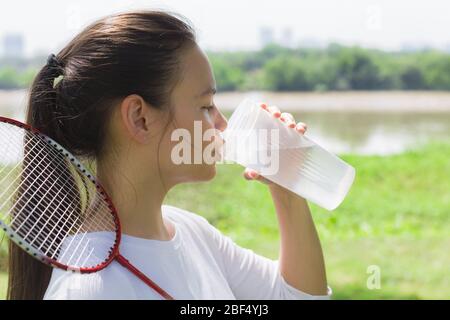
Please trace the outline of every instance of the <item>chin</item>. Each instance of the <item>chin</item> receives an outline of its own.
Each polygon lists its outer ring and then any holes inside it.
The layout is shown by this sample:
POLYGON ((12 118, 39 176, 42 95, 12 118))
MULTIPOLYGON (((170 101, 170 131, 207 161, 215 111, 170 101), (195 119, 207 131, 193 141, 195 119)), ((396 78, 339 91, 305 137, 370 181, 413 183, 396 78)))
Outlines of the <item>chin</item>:
POLYGON ((213 179, 216 175, 216 165, 214 164, 210 165, 203 165, 201 166, 201 170, 198 175, 198 181, 209 181, 213 179))

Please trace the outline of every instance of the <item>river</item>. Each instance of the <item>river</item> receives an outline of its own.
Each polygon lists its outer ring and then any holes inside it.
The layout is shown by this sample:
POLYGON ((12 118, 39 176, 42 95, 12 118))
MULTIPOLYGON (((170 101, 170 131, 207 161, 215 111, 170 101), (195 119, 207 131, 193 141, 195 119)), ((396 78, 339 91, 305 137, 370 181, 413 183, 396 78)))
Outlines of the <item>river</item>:
MULTIPOLYGON (((308 136, 327 149, 335 153, 377 154, 382 155, 397 153, 430 141, 450 141, 450 92, 354 92, 332 93, 289 93, 247 92, 245 93, 219 93, 215 99, 218 107, 228 116, 241 100, 245 97, 251 97, 258 101, 262 101, 279 106, 283 110, 293 113, 297 120, 308 124, 308 136)), ((23 121, 26 100, 26 91, 0 91, 0 115, 16 118, 23 121)))

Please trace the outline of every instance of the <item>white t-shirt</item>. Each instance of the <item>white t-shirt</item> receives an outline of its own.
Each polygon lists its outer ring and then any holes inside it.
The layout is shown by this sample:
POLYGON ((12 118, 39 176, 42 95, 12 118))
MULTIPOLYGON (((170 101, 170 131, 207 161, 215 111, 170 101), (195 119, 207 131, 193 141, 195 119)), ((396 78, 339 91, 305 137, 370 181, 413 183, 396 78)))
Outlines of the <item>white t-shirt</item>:
MULTIPOLYGON (((256 254, 251 250, 240 247, 210 224, 201 216, 172 206, 162 205, 163 218, 172 221, 176 229, 174 237, 170 241, 151 240, 123 235, 120 246, 120 253, 142 272, 155 282, 175 299, 304 299, 328 299, 331 294, 330 288, 328 295, 322 296, 309 295, 291 286, 284 280, 279 271, 278 262, 256 254)), ((54 269, 44 299, 162 299, 161 296, 114 260, 109 266, 99 272, 88 274, 82 274, 54 269)))

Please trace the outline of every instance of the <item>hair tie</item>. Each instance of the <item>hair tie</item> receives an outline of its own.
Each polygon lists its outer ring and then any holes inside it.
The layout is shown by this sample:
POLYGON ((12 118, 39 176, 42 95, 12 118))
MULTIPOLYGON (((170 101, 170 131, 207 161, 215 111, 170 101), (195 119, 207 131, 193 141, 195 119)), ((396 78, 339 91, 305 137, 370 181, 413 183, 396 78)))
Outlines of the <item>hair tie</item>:
POLYGON ((62 64, 54 54, 53 53, 49 55, 47 59, 47 66, 52 72, 52 73, 55 77, 62 76, 64 72, 64 67, 62 64))
MULTIPOLYGON (((50 54, 47 59, 47 65, 46 65, 49 71, 49 74, 52 80, 54 80, 64 74, 64 67, 63 65, 54 54, 50 54)), ((53 83, 53 87, 55 84, 57 83, 53 83)))

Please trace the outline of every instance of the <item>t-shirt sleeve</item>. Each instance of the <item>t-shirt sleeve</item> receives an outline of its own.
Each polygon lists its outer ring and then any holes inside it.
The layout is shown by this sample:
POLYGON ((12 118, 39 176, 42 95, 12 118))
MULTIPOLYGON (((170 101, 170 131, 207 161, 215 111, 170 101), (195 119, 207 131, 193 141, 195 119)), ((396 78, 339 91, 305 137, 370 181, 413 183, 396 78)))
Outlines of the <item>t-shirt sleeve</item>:
POLYGON ((213 245, 216 252, 216 256, 223 269, 230 287, 237 299, 247 299, 251 300, 256 299, 298 300, 303 299, 329 299, 332 293, 329 287, 327 295, 312 295, 301 291, 287 283, 280 272, 278 260, 273 260, 257 254, 251 250, 238 246, 231 238, 224 235, 217 229, 205 220, 205 227, 213 245))

